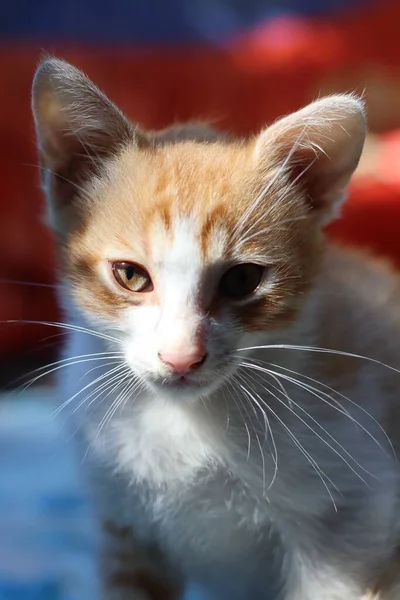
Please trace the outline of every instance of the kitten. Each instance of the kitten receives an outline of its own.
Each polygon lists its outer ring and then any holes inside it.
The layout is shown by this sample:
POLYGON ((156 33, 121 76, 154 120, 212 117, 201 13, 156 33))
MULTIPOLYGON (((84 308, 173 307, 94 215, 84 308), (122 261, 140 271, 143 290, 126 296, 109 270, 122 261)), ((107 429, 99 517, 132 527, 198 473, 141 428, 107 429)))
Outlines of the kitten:
POLYGON ((362 101, 350 95, 328 96, 277 122, 251 140, 225 139, 197 124, 147 134, 136 127, 77 69, 54 58, 40 64, 33 83, 33 108, 49 222, 58 241, 60 294, 69 333, 60 380, 60 410, 68 412, 76 423, 78 444, 93 490, 103 534, 100 561, 103 599, 110 600, 173 600, 192 590, 202 590, 210 600, 352 600, 370 597, 396 599, 396 548, 400 540, 398 444, 400 416, 399 280, 385 263, 327 244, 321 230, 337 213, 363 148, 366 128, 362 101))

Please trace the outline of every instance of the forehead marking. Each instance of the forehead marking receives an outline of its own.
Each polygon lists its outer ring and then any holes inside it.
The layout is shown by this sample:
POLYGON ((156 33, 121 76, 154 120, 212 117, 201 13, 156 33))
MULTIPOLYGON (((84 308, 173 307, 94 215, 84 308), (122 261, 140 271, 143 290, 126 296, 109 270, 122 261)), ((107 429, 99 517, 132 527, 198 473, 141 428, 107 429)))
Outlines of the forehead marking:
POLYGON ((226 211, 222 203, 219 203, 204 215, 204 221, 202 224, 200 236, 200 244, 203 260, 213 257, 216 258, 220 258, 220 256, 223 252, 225 244, 228 224, 226 220, 226 211))

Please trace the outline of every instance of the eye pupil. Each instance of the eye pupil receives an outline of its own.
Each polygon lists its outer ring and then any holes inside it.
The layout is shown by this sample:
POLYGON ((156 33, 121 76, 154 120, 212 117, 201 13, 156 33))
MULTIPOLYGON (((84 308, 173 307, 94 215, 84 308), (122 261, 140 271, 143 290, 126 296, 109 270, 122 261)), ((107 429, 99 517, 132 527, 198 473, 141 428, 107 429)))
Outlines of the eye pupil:
POLYGON ((132 279, 135 273, 135 269, 133 265, 129 265, 125 267, 125 272, 126 278, 129 282, 132 279))
POLYGON ((237 265, 227 270, 222 277, 220 283, 220 292, 223 296, 237 299, 246 297, 257 289, 262 279, 264 268, 260 265, 249 263, 246 263, 237 265))

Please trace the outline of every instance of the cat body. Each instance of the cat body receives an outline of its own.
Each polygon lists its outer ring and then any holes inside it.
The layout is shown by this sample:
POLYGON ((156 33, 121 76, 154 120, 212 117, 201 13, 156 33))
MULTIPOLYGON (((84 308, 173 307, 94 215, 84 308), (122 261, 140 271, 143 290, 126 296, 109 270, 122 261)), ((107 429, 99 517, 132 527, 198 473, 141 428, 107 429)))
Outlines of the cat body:
POLYGON ((386 576, 399 544, 398 396, 400 357, 399 280, 385 263, 326 244, 320 228, 335 215, 360 154, 366 131, 361 101, 347 95, 323 99, 271 126, 252 140, 224 140, 200 126, 190 126, 151 135, 139 131, 76 69, 52 58, 40 65, 34 84, 33 104, 43 171, 42 184, 49 202, 49 220, 59 242, 61 299, 70 331, 60 374, 60 409, 69 413, 102 525, 101 575, 104 600, 169 600, 199 589, 211 600, 348 600, 377 597, 387 600, 396 598, 396 576, 386 576))

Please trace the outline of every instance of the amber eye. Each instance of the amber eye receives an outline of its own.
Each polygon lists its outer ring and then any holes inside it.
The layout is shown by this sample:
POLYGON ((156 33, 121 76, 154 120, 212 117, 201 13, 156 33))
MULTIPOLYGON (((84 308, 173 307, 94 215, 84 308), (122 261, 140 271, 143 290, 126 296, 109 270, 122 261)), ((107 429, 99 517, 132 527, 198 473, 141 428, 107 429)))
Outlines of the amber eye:
POLYGON ((244 263, 232 267, 225 272, 220 281, 219 288, 221 295, 234 299, 239 299, 247 296, 257 289, 262 279, 264 271, 264 267, 251 263, 244 263))
POLYGON ((124 288, 133 292, 149 292, 153 290, 153 285, 149 273, 142 267, 136 264, 128 262, 121 262, 112 262, 112 272, 117 282, 124 288))

